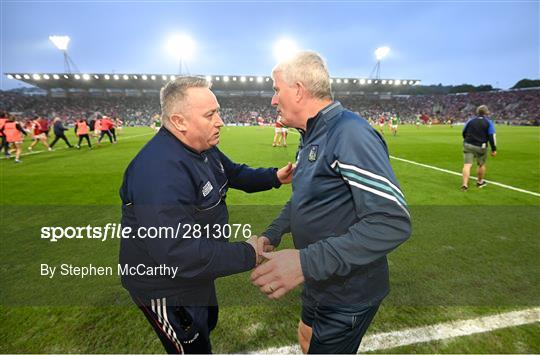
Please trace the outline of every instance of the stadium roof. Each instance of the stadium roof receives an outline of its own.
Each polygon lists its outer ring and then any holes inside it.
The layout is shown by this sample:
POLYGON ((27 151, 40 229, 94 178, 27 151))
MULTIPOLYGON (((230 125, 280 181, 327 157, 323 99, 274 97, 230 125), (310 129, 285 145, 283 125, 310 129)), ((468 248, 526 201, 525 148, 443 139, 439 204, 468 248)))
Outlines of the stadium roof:
MULTIPOLYGON (((21 81, 44 90, 52 90, 57 89, 68 90, 72 89, 83 90, 95 89, 100 90, 147 90, 152 91, 159 90, 164 84, 179 75, 161 74, 145 74, 113 73, 109 74, 97 73, 86 74, 72 73, 22 73, 5 73, 8 79, 21 81)), ((246 91, 273 92, 273 82, 270 76, 234 75, 203 75, 212 82, 213 91, 246 91)), ((332 78, 333 88, 335 92, 346 91, 356 91, 373 87, 406 87, 420 84, 420 80, 412 79, 383 79, 353 78, 332 78)))

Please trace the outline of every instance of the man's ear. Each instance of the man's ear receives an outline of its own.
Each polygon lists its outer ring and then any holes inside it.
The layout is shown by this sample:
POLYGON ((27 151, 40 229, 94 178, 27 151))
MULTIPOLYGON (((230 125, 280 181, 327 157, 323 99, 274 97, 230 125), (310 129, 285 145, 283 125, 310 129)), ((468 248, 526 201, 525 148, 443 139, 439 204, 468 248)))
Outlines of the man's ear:
POLYGON ((300 102, 304 97, 306 94, 306 89, 303 83, 299 81, 295 82, 296 94, 295 96, 296 102, 300 102))
POLYGON ((187 129, 187 120, 185 116, 179 113, 170 116, 169 121, 173 127, 174 127, 179 131, 184 133, 187 129))

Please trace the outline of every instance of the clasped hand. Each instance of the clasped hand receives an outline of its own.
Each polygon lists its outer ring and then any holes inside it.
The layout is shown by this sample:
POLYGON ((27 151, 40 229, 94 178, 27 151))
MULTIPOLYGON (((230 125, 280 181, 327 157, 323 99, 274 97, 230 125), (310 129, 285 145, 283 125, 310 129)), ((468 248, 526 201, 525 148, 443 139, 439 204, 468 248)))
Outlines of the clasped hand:
POLYGON ((289 249, 273 252, 274 248, 267 237, 263 236, 259 237, 254 236, 247 241, 255 248, 257 256, 257 266, 253 271, 251 275, 251 282, 256 286, 271 299, 277 299, 281 297, 304 281, 304 277, 301 266, 300 259, 300 251, 293 249, 289 249))

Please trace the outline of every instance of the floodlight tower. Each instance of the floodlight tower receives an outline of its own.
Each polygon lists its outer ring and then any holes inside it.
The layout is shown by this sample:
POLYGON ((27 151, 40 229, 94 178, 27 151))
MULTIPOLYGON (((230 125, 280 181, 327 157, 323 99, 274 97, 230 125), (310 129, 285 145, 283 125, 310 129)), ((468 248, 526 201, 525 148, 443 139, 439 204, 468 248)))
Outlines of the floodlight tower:
POLYGON ((61 50, 63 52, 64 60, 64 70, 67 74, 72 72, 72 66, 75 70, 75 72, 79 72, 79 70, 73 61, 68 54, 67 50, 70 40, 70 36, 62 36, 52 35, 54 36, 49 36, 49 40, 55 45, 57 49, 61 50))
POLYGON ((381 60, 386 57, 389 53, 390 52, 390 48, 385 46, 386 47, 380 47, 375 50, 375 57, 376 55, 377 62, 370 75, 370 78, 373 78, 373 74, 375 73, 375 79, 380 79, 380 74, 381 60))
POLYGON ((189 74, 189 69, 187 65, 187 60, 191 59, 195 49, 195 45, 193 40, 188 36, 184 34, 178 34, 171 36, 167 42, 167 47, 170 54, 174 56, 179 62, 179 70, 178 74, 181 75, 189 74))
POLYGON ((282 38, 275 43, 274 48, 274 55, 277 61, 280 62, 289 58, 290 58, 299 51, 298 47, 294 41, 290 39, 286 38, 282 38))

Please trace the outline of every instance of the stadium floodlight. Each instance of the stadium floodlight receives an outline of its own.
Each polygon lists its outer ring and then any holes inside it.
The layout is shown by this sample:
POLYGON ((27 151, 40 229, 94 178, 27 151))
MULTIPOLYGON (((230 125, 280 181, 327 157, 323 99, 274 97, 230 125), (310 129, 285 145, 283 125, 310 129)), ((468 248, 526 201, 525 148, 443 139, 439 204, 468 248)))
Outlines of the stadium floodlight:
POLYGON ((169 37, 167 41, 167 48, 169 52, 175 59, 179 61, 179 73, 180 75, 189 73, 186 62, 191 59, 195 51, 195 43, 188 35, 184 34, 176 34, 169 37), (186 71, 183 70, 185 66, 186 71))
POLYGON ((106 74, 104 76, 105 81, 106 80, 110 80, 110 75, 106 74))
POLYGON ((386 80, 382 80, 381 83, 383 85, 384 85, 388 82, 386 80))
POLYGON ((211 82, 212 82, 212 76, 208 75, 206 77, 206 81, 211 82))
POLYGON ((68 36, 63 36, 51 35, 53 36, 49 36, 49 39, 57 48, 58 49, 62 51, 67 51, 68 46, 70 41, 70 37, 68 36))
POLYGON ((257 79, 257 83, 262 83, 263 82, 263 78, 259 76, 260 77, 257 77, 256 81, 257 79))
POLYGON ((26 80, 30 79, 30 76, 28 74, 24 74, 23 76, 25 80, 26 78, 26 80))
POLYGON ((398 79, 396 80, 395 80, 394 84, 397 86, 401 85, 401 81, 398 79))
POLYGON ((362 85, 364 85, 366 82, 366 80, 364 79, 360 79, 359 83, 362 85))
POLYGON ((218 75, 215 79, 216 81, 220 81, 220 77, 218 75))
POLYGON ((380 74, 381 60, 385 58, 390 52, 390 48, 385 46, 381 47, 380 47, 375 50, 375 54, 377 61, 377 62, 370 75, 370 78, 374 77, 376 79, 380 79, 380 74))
POLYGON ((8 79, 14 79, 13 75, 9 74, 7 76, 8 79))
POLYGON ((165 81, 166 81, 168 77, 166 75, 162 75, 162 80, 165 81))
POLYGON ((419 80, 418 79, 415 83, 415 85, 420 85, 421 81, 419 80))
POLYGON ((375 55, 377 60, 380 61, 386 57, 389 53, 390 52, 390 48, 385 46, 384 47, 380 47, 375 50, 375 55))
POLYGON ((75 74, 74 76, 76 80, 82 79, 81 78, 81 76, 79 74, 75 74))
POLYGON ((268 77, 266 77, 265 81, 268 82, 270 81, 270 78, 268 77))
POLYGON ((176 76, 175 75, 171 75, 170 78, 171 82, 172 81, 176 79, 176 76))
POLYGON ((224 76, 223 79, 224 82, 228 82, 229 81, 229 77, 228 76, 224 76))
POLYGON ((277 61, 281 62, 290 58, 296 54, 299 50, 297 44, 293 40, 286 38, 282 38, 275 43, 274 48, 274 55, 277 61))
POLYGON ((341 83, 341 79, 337 78, 339 79, 336 79, 337 84, 338 83, 341 83))
POLYGON ((372 84, 372 80, 370 79, 368 79, 367 82, 367 84, 372 84))
POLYGON ((156 76, 155 75, 151 75, 150 79, 151 77, 151 80, 156 80, 156 76))
POLYGON ((69 76, 65 74, 62 76, 66 79, 69 79, 69 76))
POLYGON ((99 79, 99 76, 98 75, 94 75, 95 80, 96 79, 99 79))
POLYGON ((53 78, 56 80, 58 80, 60 78, 58 74, 53 74, 53 78))
POLYGON ((412 81, 409 81, 409 85, 414 85, 414 81, 410 80, 412 81))
POLYGON ((53 43, 56 48, 63 52, 64 60, 64 71, 68 73, 72 73, 72 66, 76 72, 79 72, 78 68, 68 54, 67 51, 70 40, 70 36, 63 36, 53 35, 49 36, 49 40, 53 43))
POLYGON ((41 80, 41 76, 38 74, 33 74, 32 77, 34 80, 41 80))
POLYGON ((237 77, 235 76, 233 77, 232 78, 233 81, 237 81, 237 77))
POLYGON ((334 83, 334 79, 330 78, 330 82, 331 84, 334 83))
POLYGON ((88 74, 83 74, 82 77, 84 80, 90 80, 90 75, 88 74))
POLYGON ((125 80, 129 80, 129 76, 125 74, 123 76, 124 81, 125 80))
POLYGON ((133 79, 137 80, 138 78, 138 76, 137 75, 133 75, 133 79))
POLYGON ((343 82, 347 84, 348 82, 349 84, 349 80, 348 79, 344 79, 343 82))
POLYGON ((141 76, 142 80, 146 81, 148 79, 147 75, 143 75, 141 76))
POLYGON ((21 75, 17 74, 15 76, 16 79, 21 79, 22 78, 21 75))
POLYGON ((392 85, 394 83, 393 80, 389 80, 388 83, 390 85, 392 85))
POLYGON ((44 74, 43 77, 45 80, 49 80, 50 78, 51 77, 47 74, 44 74))
POLYGON ((120 77, 118 76, 120 75, 114 74, 113 76, 114 80, 119 80, 120 77))
POLYGON ((249 77, 249 81, 252 82, 254 81, 254 78, 253 77, 249 77))
POLYGON ((242 82, 246 82, 246 77, 244 76, 242 76, 240 80, 242 82))

